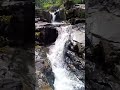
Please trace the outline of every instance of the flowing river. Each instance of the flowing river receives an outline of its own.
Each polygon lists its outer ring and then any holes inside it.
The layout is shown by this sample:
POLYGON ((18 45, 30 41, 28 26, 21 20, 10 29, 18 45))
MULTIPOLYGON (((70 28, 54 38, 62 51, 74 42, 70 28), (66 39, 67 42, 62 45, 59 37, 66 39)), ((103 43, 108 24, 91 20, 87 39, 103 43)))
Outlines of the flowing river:
MULTIPOLYGON (((54 45, 49 46, 49 54, 48 52, 47 56, 51 63, 52 70, 54 74, 55 78, 54 85, 54 89, 57 90, 84 90, 84 83, 80 80, 79 80, 75 74, 68 70, 67 71, 67 67, 64 61, 64 53, 65 43, 69 40, 71 39, 71 29, 72 31, 71 25, 61 25, 60 27, 56 27, 58 31, 58 36, 57 40, 56 40, 54 45)), ((61 22, 55 22, 55 19, 56 17, 54 13, 51 13, 52 17, 53 17, 52 20, 52 24, 55 25, 61 24, 61 22)), ((85 38, 84 36, 83 38, 85 38)))

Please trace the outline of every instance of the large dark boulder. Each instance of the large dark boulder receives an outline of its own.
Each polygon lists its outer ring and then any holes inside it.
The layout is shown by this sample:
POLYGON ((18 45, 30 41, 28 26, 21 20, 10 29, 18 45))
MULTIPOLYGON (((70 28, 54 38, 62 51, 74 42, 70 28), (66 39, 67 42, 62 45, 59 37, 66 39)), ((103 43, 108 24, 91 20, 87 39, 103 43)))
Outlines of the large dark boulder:
POLYGON ((53 27, 46 26, 48 27, 44 27, 37 30, 40 30, 35 33, 39 33, 38 32, 41 34, 37 35, 36 36, 36 41, 39 42, 39 45, 46 45, 44 46, 49 45, 55 42, 55 41, 58 36, 58 31, 53 27))

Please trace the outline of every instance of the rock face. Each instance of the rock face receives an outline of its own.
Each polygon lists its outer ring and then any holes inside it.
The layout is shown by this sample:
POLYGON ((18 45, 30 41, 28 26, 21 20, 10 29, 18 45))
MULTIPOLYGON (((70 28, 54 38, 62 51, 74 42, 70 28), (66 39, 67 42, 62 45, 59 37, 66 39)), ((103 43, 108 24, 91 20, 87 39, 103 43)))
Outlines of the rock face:
POLYGON ((46 27, 48 26, 44 27, 43 27, 36 30, 36 40, 39 44, 40 45, 49 45, 55 42, 56 39, 58 35, 58 31, 53 27, 48 27, 50 26, 46 27), (37 35, 37 33, 38 33, 38 34, 37 35))
POLYGON ((75 24, 80 23, 84 23, 85 21, 85 5, 83 4, 78 4, 77 6, 75 5, 74 4, 73 8, 67 10, 66 15, 66 19, 70 21, 70 23, 74 25, 75 24))
POLYGON ((1 63, 0 70, 0 89, 3 90, 9 90, 7 89, 14 90, 34 90, 35 86, 34 88, 35 82, 35 76, 34 59, 34 54, 32 54, 29 50, 25 50, 20 48, 2 47, 4 48, 0 48, 0 65, 1 63))
POLYGON ((35 80, 36 82, 35 74, 34 49, 33 44, 34 46, 34 14, 33 16, 34 10, 34 5, 32 1, 30 0, 26 2, 25 1, 11 0, 5 0, 1 3, 0 8, 0 30, 0 90, 34 90, 35 88, 35 80))
POLYGON ((52 18, 51 13, 50 15, 49 11, 39 10, 41 9, 36 9, 35 12, 35 16, 41 19, 41 21, 48 22, 50 23, 52 18))
POLYGON ((74 74, 75 76, 76 74, 77 79, 78 79, 83 82, 84 85, 85 83, 85 34, 84 32, 85 28, 81 28, 85 25, 83 24, 76 24, 78 25, 73 25, 71 31, 71 38, 65 43, 64 50, 64 59, 63 59, 65 63, 66 67, 67 65, 67 70, 74 74))
POLYGON ((56 18, 55 21, 59 21, 57 22, 64 21, 66 19, 65 10, 66 9, 61 9, 54 14, 56 14, 56 18))
POLYGON ((49 50, 45 47, 36 46, 35 51, 35 61, 36 71, 36 75, 37 83, 36 90, 53 90, 54 76, 54 75, 52 71, 51 65, 48 59, 47 60, 47 55, 46 54, 48 51, 49 50))
POLYGON ((78 43, 74 42, 75 43, 77 44, 75 46, 71 41, 67 41, 65 47, 64 55, 65 54, 64 56, 65 60, 66 65, 67 63, 68 69, 68 70, 73 71, 71 72, 75 72, 74 73, 77 77, 78 79, 84 82, 85 78, 85 63, 84 50, 84 46, 83 46, 78 42, 76 42, 78 43))
POLYGON ((120 74, 119 69, 120 64, 119 63, 119 48, 120 50, 119 43, 120 45, 119 40, 120 42, 119 35, 120 33, 118 29, 120 26, 119 22, 120 20, 119 13, 120 7, 119 9, 120 2, 117 0, 88 0, 87 5, 87 16, 89 16, 86 20, 87 25, 86 26, 86 48, 86 89, 89 90, 93 89, 98 90, 119 90, 120 87, 119 80, 120 79, 119 74, 120 74))
POLYGON ((49 45, 53 44, 55 41, 58 35, 58 31, 50 24, 49 24, 46 22, 42 22, 41 23, 40 18, 35 18, 36 24, 35 22, 36 27, 35 32, 35 43, 36 41, 35 46, 35 59, 36 75, 36 90, 54 90, 53 83, 54 85, 54 74, 53 74, 50 62, 47 57, 47 54, 49 50, 47 47, 49 45))
POLYGON ((29 44, 33 43, 34 39, 34 33, 33 35, 34 29, 34 19, 31 19, 35 16, 33 15, 34 9, 34 4, 31 2, 16 1, 12 1, 10 2, 4 2, 2 5, 1 9, 0 9, 2 13, 0 13, 2 19, 1 20, 3 19, 3 21, 0 21, 1 25, 0 23, 0 35, 7 38, 9 41, 10 39, 10 45, 13 46, 24 46, 28 44, 31 45, 29 44), (8 19, 7 20, 7 21, 4 20, 8 19))

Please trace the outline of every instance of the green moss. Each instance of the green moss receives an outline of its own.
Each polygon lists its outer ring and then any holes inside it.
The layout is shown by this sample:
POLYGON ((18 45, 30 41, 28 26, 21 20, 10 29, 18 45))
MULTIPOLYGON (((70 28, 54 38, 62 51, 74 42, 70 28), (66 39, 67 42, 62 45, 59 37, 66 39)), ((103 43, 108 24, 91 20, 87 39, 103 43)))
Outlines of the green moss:
POLYGON ((5 23, 8 24, 9 24, 12 17, 13 16, 8 16, 2 15, 4 16, 0 16, 0 21, 5 23))

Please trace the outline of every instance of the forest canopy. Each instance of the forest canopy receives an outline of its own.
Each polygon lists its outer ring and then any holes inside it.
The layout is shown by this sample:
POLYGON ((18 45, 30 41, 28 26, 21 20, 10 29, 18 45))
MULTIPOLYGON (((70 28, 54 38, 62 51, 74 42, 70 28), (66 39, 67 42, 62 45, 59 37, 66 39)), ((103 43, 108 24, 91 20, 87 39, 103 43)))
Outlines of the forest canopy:
POLYGON ((40 8, 47 9, 52 6, 62 6, 64 2, 68 1, 72 1, 76 4, 81 4, 85 3, 85 0, 35 0, 36 6, 40 8))

